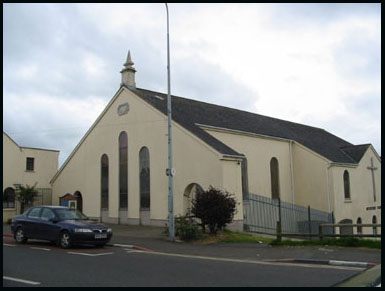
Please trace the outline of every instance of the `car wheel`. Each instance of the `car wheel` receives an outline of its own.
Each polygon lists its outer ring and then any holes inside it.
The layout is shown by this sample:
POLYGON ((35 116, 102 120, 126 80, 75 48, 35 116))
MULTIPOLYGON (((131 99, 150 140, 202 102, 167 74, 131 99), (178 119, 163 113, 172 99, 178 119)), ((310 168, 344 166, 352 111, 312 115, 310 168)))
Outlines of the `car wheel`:
POLYGON ((26 243, 28 239, 25 236, 24 231, 22 227, 18 227, 15 233, 15 239, 17 243, 26 243))
POLYGON ((70 236, 69 232, 65 231, 64 230, 61 234, 59 242, 60 247, 64 248, 65 249, 70 248, 72 244, 71 236, 70 236))

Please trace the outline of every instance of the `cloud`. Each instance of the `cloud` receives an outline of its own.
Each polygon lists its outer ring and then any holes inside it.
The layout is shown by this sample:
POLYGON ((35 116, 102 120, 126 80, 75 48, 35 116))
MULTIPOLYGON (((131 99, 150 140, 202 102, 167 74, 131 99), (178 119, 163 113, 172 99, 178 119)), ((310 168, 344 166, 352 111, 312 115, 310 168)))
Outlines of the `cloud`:
POLYGON ((216 104, 248 111, 255 112, 254 103, 258 96, 252 91, 237 82, 218 65, 208 63, 200 59, 200 56, 189 56, 191 57, 182 58, 177 61, 172 72, 174 73, 171 77, 173 81, 172 90, 172 94, 175 95, 216 104), (199 75, 199 79, 195 77, 199 75))
MULTIPOLYGON (((240 109, 323 128, 353 143, 372 143, 381 154, 381 110, 380 31, 381 23, 380 4, 231 4, 173 3, 169 5, 170 17, 171 73, 172 94, 240 109)), ((61 161, 70 152, 120 86, 120 73, 129 48, 137 70, 136 83, 138 87, 167 93, 166 11, 164 4, 156 3, 136 4, 114 3, 38 4, 8 3, 3 5, 3 127, 17 141, 26 146, 49 147, 62 150, 61 161)))
POLYGON ((62 163, 66 157, 76 145, 84 134, 97 118, 107 104, 101 96, 90 96, 86 99, 77 100, 65 99, 60 96, 30 94, 25 96, 21 96, 17 94, 9 94, 7 99, 5 99, 3 104, 5 108, 12 108, 12 111, 4 111, 3 116, 3 125, 6 132, 21 146, 61 150, 60 163, 62 163))
POLYGON ((379 18, 381 13, 380 3, 286 3, 282 4, 265 4, 265 12, 269 14, 269 19, 275 18, 267 23, 269 26, 291 31, 301 26, 314 27, 324 26, 334 22, 342 21, 353 16, 363 17, 367 19, 375 18, 379 18))

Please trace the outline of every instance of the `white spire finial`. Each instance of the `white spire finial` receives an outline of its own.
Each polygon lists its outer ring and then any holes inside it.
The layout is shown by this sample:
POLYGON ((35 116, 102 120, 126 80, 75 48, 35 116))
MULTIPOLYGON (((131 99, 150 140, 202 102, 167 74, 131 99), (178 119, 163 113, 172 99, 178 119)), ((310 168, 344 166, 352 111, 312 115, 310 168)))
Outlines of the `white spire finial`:
POLYGON ((134 63, 132 61, 130 51, 129 49, 126 61, 124 64, 124 68, 121 70, 122 80, 121 85, 124 85, 128 87, 136 87, 135 80, 135 73, 136 71, 134 67, 133 68, 134 63))
POLYGON ((130 51, 129 49, 126 62, 125 61, 124 65, 126 68, 131 68, 134 64, 131 59, 130 51))

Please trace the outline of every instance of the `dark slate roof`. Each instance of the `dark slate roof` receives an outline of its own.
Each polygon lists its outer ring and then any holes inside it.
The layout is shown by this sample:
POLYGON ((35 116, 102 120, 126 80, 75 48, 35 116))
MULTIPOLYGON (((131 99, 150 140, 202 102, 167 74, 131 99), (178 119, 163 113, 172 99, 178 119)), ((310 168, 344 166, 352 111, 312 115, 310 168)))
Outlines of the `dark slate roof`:
POLYGON ((368 148, 369 148, 370 144, 362 144, 364 145, 359 145, 343 147, 340 149, 347 154, 358 164, 365 153, 368 148))
MULTIPOLYGON (((197 124, 219 127, 274 137, 289 139, 293 140, 305 146, 319 154, 334 162, 356 164, 359 160, 358 158, 363 150, 360 146, 356 146, 322 129, 278 119, 244 111, 197 101, 176 96, 172 96, 172 119, 221 153, 227 155, 242 155, 215 138, 200 128, 197 124)), ((151 105, 166 115, 167 115, 167 94, 147 90, 138 88, 127 88, 151 105)))

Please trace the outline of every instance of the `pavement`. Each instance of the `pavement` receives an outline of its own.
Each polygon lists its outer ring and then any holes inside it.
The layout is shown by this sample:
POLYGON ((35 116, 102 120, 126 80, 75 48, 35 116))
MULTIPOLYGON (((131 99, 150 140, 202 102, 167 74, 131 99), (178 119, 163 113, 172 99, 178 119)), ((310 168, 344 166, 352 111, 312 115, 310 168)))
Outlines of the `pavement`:
MULTIPOLYGON (((265 243, 222 243, 200 244, 177 240, 171 241, 164 232, 165 228, 161 227, 147 226, 124 225, 108 224, 113 229, 113 236, 110 242, 110 245, 125 247, 139 250, 195 256, 213 257, 227 259, 287 262, 293 263, 293 262, 313 264, 329 264, 361 267, 366 269, 353 278, 345 280, 344 284, 361 284, 363 286, 377 286, 381 280, 381 250, 376 249, 345 247, 326 246, 318 247, 300 247, 278 246, 271 246, 265 243)), ((3 236, 9 236, 11 232, 9 225, 3 225, 3 236)))

